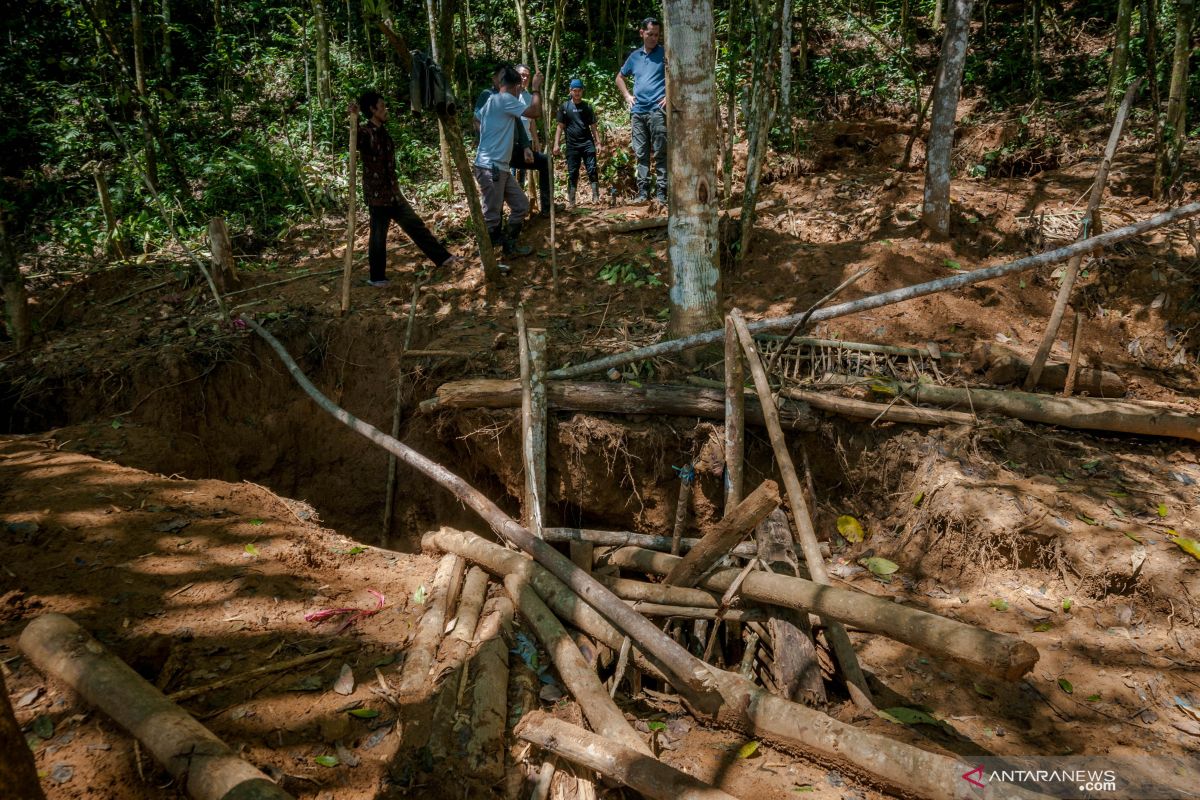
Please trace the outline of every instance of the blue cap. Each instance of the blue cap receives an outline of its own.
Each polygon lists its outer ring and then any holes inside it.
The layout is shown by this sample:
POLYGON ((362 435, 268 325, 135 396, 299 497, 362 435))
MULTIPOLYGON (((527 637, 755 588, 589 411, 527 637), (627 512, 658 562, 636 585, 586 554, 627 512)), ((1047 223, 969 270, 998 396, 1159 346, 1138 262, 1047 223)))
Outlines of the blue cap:
POLYGON ((581 79, 576 78, 570 81, 569 88, 574 89, 583 89, 584 85, 581 79))

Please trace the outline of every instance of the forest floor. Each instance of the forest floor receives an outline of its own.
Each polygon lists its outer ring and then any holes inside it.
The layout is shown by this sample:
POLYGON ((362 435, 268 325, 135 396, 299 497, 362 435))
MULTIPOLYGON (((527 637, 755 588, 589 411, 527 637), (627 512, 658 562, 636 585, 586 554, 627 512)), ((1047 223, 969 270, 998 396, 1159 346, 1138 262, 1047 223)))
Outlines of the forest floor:
MULTIPOLYGON (((202 694, 183 705, 297 797, 478 796, 485 791, 423 745, 430 705, 396 706, 378 689, 395 678, 437 560, 416 552, 421 534, 440 525, 482 529, 452 497, 402 468, 394 535, 380 538, 386 459, 315 408, 252 333, 220 323, 202 285, 182 285, 167 260, 80 277, 47 275, 33 282, 47 336, 28 357, 0 360, 8 437, 0 443, 0 526, 7 556, 0 574, 0 666, 52 798, 172 797, 179 789, 113 724, 35 670, 15 650, 22 626, 45 610, 68 613, 168 693, 340 643, 353 648, 326 661, 202 694), (304 614, 332 607, 374 608, 370 589, 385 596, 383 609, 344 632, 304 622, 304 614), (331 690, 344 661, 357 682, 349 695, 331 690), (367 720, 346 713, 357 706, 382 712, 367 720)), ((828 711, 843 720, 931 749, 958 754, 1155 754, 1184 762, 1200 754, 1200 562, 1176 546, 1171 531, 1195 538, 1200 526, 1200 448, 1192 444, 996 421, 969 428, 926 428, 829 418, 791 443, 811 461, 816 528, 832 533, 838 515, 853 514, 868 532, 864 543, 831 542, 838 579, 855 588, 1023 638, 1042 655, 1025 679, 1009 684, 867 633, 851 633, 881 707, 921 706, 941 722, 907 726, 859 714, 836 695, 828 711), (868 551, 895 560, 901 570, 886 584, 855 565, 868 551)), ((341 260, 314 227, 294 229, 273 252, 246 259, 238 310, 273 329, 331 399, 383 430, 390 430, 397 375, 403 380, 401 439, 460 473, 513 513, 522 487, 516 428, 511 411, 421 415, 415 406, 446 379, 515 376, 514 310, 547 332, 553 366, 656 341, 666 330, 666 229, 612 235, 603 226, 649 213, 646 208, 601 205, 559 214, 559 292, 552 290, 547 223, 530 226, 535 256, 514 260, 501 286, 487 289, 476 261, 453 273, 427 272, 411 245, 391 248, 389 289, 365 287, 365 258, 356 267, 352 315, 337 316, 341 260), (419 279, 413 348, 455 351, 456 357, 399 358, 410 302, 419 279)), ((934 242, 918 226, 922 177, 888 168, 903 147, 905 130, 887 121, 815 125, 803 158, 780 157, 762 197, 782 202, 761 214, 750 259, 723 279, 724 302, 754 318, 798 312, 867 265, 875 269, 844 295, 848 299, 1012 259, 1073 239, 1108 124, 1083 115, 1054 154, 1054 167, 1023 176, 955 180, 953 236, 934 242)), ((1200 413, 1198 247, 1184 224, 1125 242, 1088 264, 1076 295, 1086 312, 1083 363, 1112 370, 1127 380, 1130 396, 1200 413)), ((678 483, 671 466, 698 460, 694 528, 702 530, 721 514, 719 460, 711 458, 711 425, 691 419, 557 414, 548 453, 552 522, 669 533, 678 483)), ((1058 282, 1052 267, 819 324, 814 336, 970 353, 978 344, 998 342, 1029 356, 1040 339, 1058 282)), ((636 724, 668 721, 662 758, 741 797, 883 798, 869 777, 764 745, 749 759, 736 756, 745 739, 690 723, 669 699, 617 695, 636 724)), ((1146 199, 1152 170, 1146 140, 1127 135, 1101 213, 1109 229, 1161 210, 1146 199)), ((1003 144, 1005 123, 968 126, 961 155, 970 162, 1003 144)), ((749 434, 747 483, 775 474, 770 449, 761 432, 749 434)), ((628 367, 622 380, 681 379, 690 368, 661 359, 628 367)), ((465 255, 460 204, 429 212, 465 255)), ((574 779, 563 776, 554 796, 574 797, 574 779)), ((982 378, 965 369, 951 380, 978 386, 982 378)))

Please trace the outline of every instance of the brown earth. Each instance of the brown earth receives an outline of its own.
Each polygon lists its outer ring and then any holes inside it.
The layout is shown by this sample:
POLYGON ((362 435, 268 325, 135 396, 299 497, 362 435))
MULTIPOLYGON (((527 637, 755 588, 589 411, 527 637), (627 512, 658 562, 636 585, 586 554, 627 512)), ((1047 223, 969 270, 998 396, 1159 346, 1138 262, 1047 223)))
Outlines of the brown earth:
MULTIPOLYGON (((178 791, 112 724, 31 668, 14 649, 23 623, 46 610, 68 612, 153 681, 173 659, 187 665, 167 687, 171 691, 343 641, 360 645, 346 657, 360 684, 351 698, 329 691, 341 659, 199 697, 186 706, 299 797, 464 796, 452 761, 433 768, 405 728, 429 707, 395 709, 371 691, 376 669, 393 679, 417 614, 414 592, 432 577, 435 560, 415 553, 421 533, 443 524, 481 531, 482 525, 450 495, 403 467, 392 538, 380 540, 386 456, 315 408, 253 334, 218 322, 201 285, 186 286, 149 264, 84 277, 48 276, 34 283, 47 338, 30 356, 0 360, 4 428, 14 434, 3 443, 0 518, 6 557, 0 587, 0 662, 51 797, 160 797, 178 791), (340 636, 303 622, 304 613, 335 606, 371 607, 369 588, 385 594, 387 607, 340 636), (314 757, 335 752, 337 741, 361 758, 358 768, 317 766, 314 757), (353 700, 385 712, 365 722, 338 711, 353 700), (55 725, 50 739, 31 733, 43 714, 55 725)), ((798 464, 811 461, 817 527, 832 543, 837 573, 859 589, 1026 638, 1042 655, 1026 680, 1005 685, 875 636, 852 634, 883 707, 924 705, 949 729, 862 719, 835 696, 833 714, 923 746, 963 754, 1152 753, 1194 759, 1200 750, 1200 669, 1200 563, 1180 549, 1167 529, 1196 539, 1200 477, 1197 446, 996 421, 974 429, 928 429, 826 418, 816 432, 791 437, 798 464), (887 556, 901 568, 886 584, 854 563, 868 553, 887 556), (836 538, 836 518, 846 513, 863 523, 867 541, 849 545, 836 538)), ((390 290, 353 286, 353 314, 337 318, 338 275, 311 277, 242 294, 233 301, 280 336, 318 386, 352 413, 389 431, 397 376, 401 377, 401 439, 464 476, 514 514, 522 486, 516 427, 511 411, 424 415, 415 408, 441 381, 515 375, 514 310, 522 303, 531 325, 546 327, 555 366, 656 341, 665 331, 666 232, 609 235, 595 229, 645 210, 603 206, 559 215, 560 294, 551 291, 547 224, 531 226, 539 255, 516 261, 500 288, 485 289, 477 265, 432 277, 419 292, 412 348, 456 350, 460 358, 398 359, 419 263, 411 246, 393 248, 390 290), (619 263, 629 282, 603 283, 619 263)), ((922 176, 890 170, 907 132, 890 122, 813 126, 805 155, 781 158, 766 193, 785 204, 762 215, 748 264, 723 278, 726 301, 755 317, 793 314, 866 265, 876 269, 845 294, 850 298, 1005 261, 1072 238, 1106 127, 1098 118, 1053 152, 1056 167, 955 181, 955 235, 947 242, 930 241, 917 225, 922 176)), ((1117 246, 1089 264, 1076 295, 1086 315, 1083 362, 1120 372, 1135 398, 1171 402, 1197 412, 1197 248, 1182 225, 1117 246)), ((679 484, 672 467, 698 459, 697 529, 721 514, 721 475, 711 424, 692 420, 556 414, 549 455, 552 521, 653 532, 669 532, 679 484)), ((1037 345, 1057 284, 1050 268, 821 324, 817 336, 970 352, 976 343, 1000 340, 1028 356, 1037 345)), ((773 749, 739 760, 735 735, 693 727, 663 757, 742 796, 878 797, 864 777, 773 749)), ((1102 214, 1106 228, 1150 216, 1148 142, 1135 126, 1115 164, 1102 214)), ((241 262, 247 287, 337 267, 312 229, 296 229, 275 253, 241 262)), ((964 129, 961 159, 975 163, 1013 137, 993 121, 964 129)), ((747 482, 775 475, 766 436, 750 433, 747 482)), ((681 379, 688 368, 662 359, 627 367, 624 380, 681 379)), ((628 715, 643 721, 680 712, 648 695, 626 699, 628 715)), ((459 206, 430 213, 464 253, 459 206)))

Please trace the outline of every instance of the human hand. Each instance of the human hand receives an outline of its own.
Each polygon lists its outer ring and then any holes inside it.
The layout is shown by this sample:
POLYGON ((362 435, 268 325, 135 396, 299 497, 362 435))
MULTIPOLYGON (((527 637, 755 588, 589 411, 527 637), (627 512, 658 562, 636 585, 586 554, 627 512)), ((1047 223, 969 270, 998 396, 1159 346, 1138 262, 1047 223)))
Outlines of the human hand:
POLYGON ((658 107, 662 109, 666 108, 667 101, 665 95, 664 96, 658 103, 658 107))
POLYGON ((553 150, 553 155, 557 157, 561 155, 561 147, 556 145, 553 150))
POLYGON ((541 72, 537 72, 531 77, 530 86, 532 91, 540 91, 544 81, 544 77, 541 72))
POLYGON ((533 152, 531 148, 524 148, 524 158, 526 164, 534 164, 534 159, 533 152))

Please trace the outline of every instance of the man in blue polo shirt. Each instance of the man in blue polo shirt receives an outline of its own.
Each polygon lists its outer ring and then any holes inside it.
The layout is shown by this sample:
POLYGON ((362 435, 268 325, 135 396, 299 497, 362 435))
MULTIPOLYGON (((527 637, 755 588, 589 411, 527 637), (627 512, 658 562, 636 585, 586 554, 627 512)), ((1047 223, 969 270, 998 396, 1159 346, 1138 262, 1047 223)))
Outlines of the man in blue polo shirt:
MULTIPOLYGON (((529 208, 528 199, 510 169, 514 137, 522 119, 536 119, 541 113, 540 91, 543 79, 541 74, 535 74, 531 83, 531 102, 527 104, 519 96, 522 79, 514 69, 507 67, 498 73, 499 91, 489 97, 479 112, 480 140, 474 167, 475 176, 480 189, 482 210, 492 242, 502 244, 505 255, 527 255, 532 249, 516 243, 529 208), (509 207, 508 225, 504 225, 503 208, 506 203, 509 207)), ((533 159, 527 148, 524 155, 529 162, 533 159)))
POLYGON ((640 202, 649 200, 649 174, 652 147, 655 162, 656 182, 656 200, 665 204, 667 200, 666 129, 665 115, 666 95, 665 68, 665 51, 660 43, 661 25, 655 18, 649 17, 642 21, 640 29, 643 45, 630 54, 616 77, 616 85, 630 108, 632 129, 632 145, 638 161, 637 178, 640 202), (634 82, 632 94, 628 88, 625 77, 632 77, 634 82))

